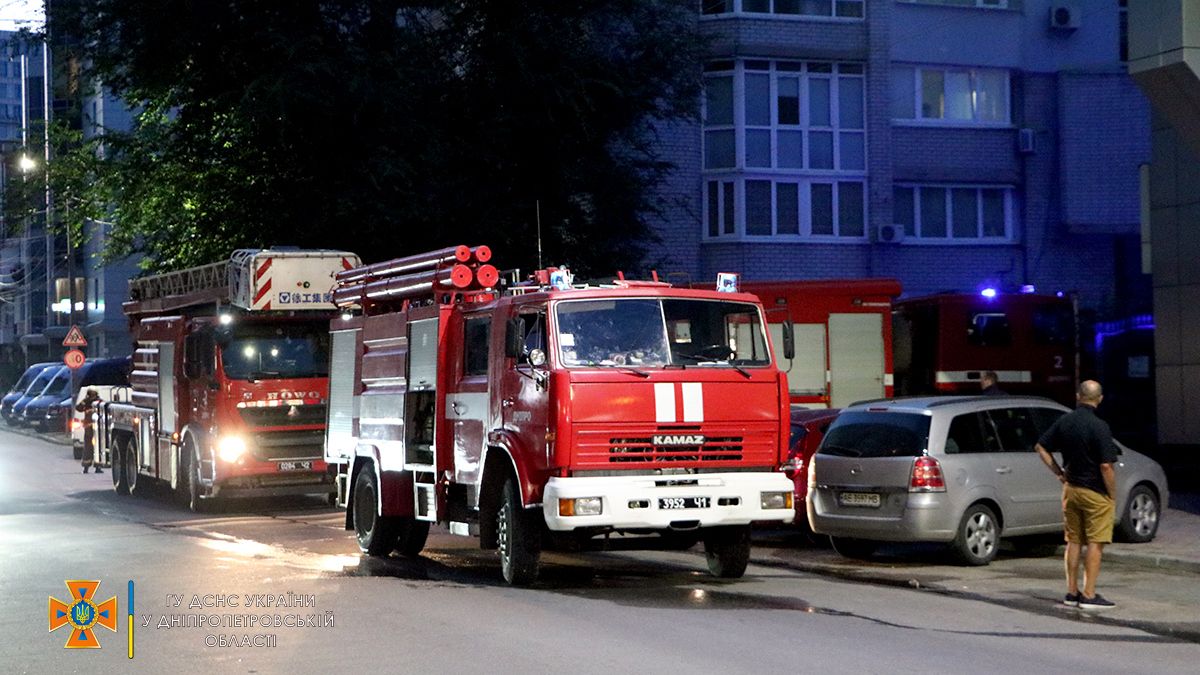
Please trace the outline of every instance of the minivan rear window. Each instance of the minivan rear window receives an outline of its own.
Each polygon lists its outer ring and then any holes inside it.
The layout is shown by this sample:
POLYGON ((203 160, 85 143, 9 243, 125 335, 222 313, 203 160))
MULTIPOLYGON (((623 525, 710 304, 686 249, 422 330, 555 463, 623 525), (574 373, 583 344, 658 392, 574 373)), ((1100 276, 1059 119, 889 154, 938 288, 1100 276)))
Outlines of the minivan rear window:
POLYGON ((906 413, 843 412, 837 418, 825 436, 819 450, 819 454, 849 457, 915 457, 924 454, 929 436, 930 417, 922 414, 906 413))

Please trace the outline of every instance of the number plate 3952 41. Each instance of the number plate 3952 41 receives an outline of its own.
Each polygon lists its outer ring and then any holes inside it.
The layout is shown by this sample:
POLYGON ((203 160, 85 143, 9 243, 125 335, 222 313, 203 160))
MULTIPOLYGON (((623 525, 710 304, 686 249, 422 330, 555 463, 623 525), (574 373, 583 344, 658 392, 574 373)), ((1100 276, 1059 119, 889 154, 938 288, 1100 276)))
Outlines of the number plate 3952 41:
POLYGON ((659 498, 658 503, 660 509, 672 510, 675 509, 686 509, 709 508, 711 505, 711 497, 674 497, 672 498, 659 498))

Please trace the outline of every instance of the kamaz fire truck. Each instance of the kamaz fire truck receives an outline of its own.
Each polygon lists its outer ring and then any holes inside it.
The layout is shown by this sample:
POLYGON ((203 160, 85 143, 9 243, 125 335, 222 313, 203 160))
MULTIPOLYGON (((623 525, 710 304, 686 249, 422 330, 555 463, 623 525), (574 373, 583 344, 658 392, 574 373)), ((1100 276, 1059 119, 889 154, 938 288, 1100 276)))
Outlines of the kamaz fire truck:
POLYGON ((676 288, 663 282, 618 279, 596 284, 574 284, 565 269, 541 270, 529 282, 502 284, 487 247, 462 246, 353 269, 339 274, 333 300, 348 313, 332 323, 332 358, 325 461, 337 465, 338 497, 362 550, 369 555, 418 554, 424 546, 431 522, 445 524, 452 534, 478 536, 483 549, 498 549, 502 574, 508 583, 521 586, 536 580, 543 546, 582 548, 603 544, 602 535, 627 534, 623 546, 652 540, 703 541, 710 572, 721 577, 741 577, 749 559, 751 521, 792 521, 792 483, 778 470, 785 457, 789 427, 787 379, 775 365, 759 300, 746 293, 676 288))
POLYGON ((280 249, 234 251, 230 260, 130 281, 131 300, 123 305, 135 344, 128 402, 112 402, 95 418, 104 422, 96 431, 96 455, 111 458, 113 485, 119 494, 139 493, 147 482, 164 481, 195 511, 214 498, 295 494, 333 494, 335 484, 322 456, 328 386, 328 325, 336 311, 331 297, 335 274, 361 264, 357 255, 341 251, 280 249))

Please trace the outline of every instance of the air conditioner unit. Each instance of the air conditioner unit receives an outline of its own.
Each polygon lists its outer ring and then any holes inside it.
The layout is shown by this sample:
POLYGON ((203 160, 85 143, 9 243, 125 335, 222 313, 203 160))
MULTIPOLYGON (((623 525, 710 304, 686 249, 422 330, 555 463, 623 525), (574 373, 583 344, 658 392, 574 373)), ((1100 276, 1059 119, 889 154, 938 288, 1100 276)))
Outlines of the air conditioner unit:
POLYGON ((1065 31, 1071 31, 1080 28, 1081 13, 1078 7, 1071 4, 1061 3, 1055 3, 1051 5, 1049 12, 1049 25, 1051 29, 1065 31))
POLYGON ((1018 131, 1017 143, 1018 147, 1019 154, 1033 154, 1036 150, 1036 138, 1034 130, 1030 128, 1020 128, 1018 131))
POLYGON ((905 237, 905 226, 902 224, 885 224, 878 225, 876 242, 891 244, 902 242, 905 237))

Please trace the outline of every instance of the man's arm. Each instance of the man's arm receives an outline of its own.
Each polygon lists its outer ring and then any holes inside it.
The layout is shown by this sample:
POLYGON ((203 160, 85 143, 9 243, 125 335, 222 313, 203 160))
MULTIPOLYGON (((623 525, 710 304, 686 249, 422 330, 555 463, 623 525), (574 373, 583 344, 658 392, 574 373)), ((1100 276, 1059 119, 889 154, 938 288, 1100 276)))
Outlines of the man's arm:
MULTIPOLYGON (((1062 483, 1066 483, 1065 474, 1053 456, 1041 443, 1036 443, 1035 449, 1044 463, 1057 477, 1062 483)), ((1111 465, 1101 465, 1104 466, 1109 466, 1111 474, 1111 465)))
POLYGON ((1099 467, 1109 498, 1115 501, 1117 493, 1114 464, 1110 463, 1101 463, 1099 467))

